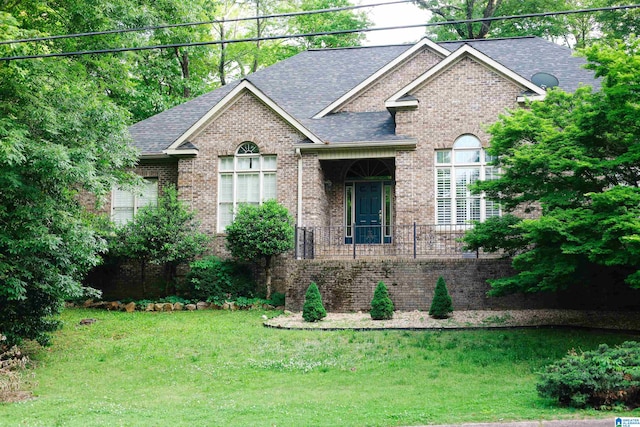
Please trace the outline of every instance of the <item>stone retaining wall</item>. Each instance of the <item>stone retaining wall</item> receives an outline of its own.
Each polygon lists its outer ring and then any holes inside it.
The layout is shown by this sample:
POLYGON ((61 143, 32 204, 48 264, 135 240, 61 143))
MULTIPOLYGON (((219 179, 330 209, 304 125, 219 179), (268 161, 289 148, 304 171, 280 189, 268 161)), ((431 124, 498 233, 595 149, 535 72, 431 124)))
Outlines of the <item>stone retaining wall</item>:
POLYGON ((505 297, 489 297, 485 294, 490 288, 486 281, 491 278, 503 277, 514 273, 510 265, 510 260, 486 259, 400 260, 368 260, 291 260, 286 263, 286 275, 283 279, 286 290, 286 309, 299 312, 303 307, 305 291, 311 282, 315 282, 320 290, 325 308, 331 312, 369 311, 374 289, 379 281, 385 282, 396 309, 405 311, 429 309, 438 277, 442 276, 445 280, 456 310, 556 308, 557 302, 554 294, 513 295, 505 297))

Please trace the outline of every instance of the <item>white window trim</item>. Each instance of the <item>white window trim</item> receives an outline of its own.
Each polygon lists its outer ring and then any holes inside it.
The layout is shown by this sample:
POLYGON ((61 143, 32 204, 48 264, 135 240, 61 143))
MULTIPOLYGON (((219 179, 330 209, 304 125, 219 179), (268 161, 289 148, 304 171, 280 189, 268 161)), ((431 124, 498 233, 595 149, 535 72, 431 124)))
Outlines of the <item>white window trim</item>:
POLYGON ((238 177, 242 175, 253 175, 258 174, 259 192, 258 199, 260 204, 266 201, 264 181, 265 174, 272 174, 276 175, 275 191, 277 195, 277 155, 266 155, 259 152, 256 145, 256 152, 250 153, 239 153, 240 149, 247 144, 256 144, 248 142, 245 142, 240 145, 233 156, 220 156, 218 160, 218 179, 217 216, 217 227, 218 233, 225 233, 226 225, 222 225, 221 205, 231 203, 232 207, 232 217, 235 217, 235 213, 238 205, 245 202, 238 202, 238 177), (222 187, 222 175, 232 175, 232 201, 221 201, 222 187), (239 159, 245 159, 250 158, 258 160, 259 164, 258 168, 249 170, 239 169, 238 164, 239 159), (223 159, 233 158, 233 169, 222 170, 222 165, 223 159), (265 166, 265 158, 274 158, 275 160, 273 169, 265 166))
MULTIPOLYGON (((477 168, 479 169, 478 181, 485 181, 487 169, 493 167, 486 161, 487 155, 485 149, 479 145, 477 148, 473 147, 455 148, 455 143, 453 148, 447 149, 440 149, 436 150, 433 157, 435 166, 434 170, 435 196, 435 221, 436 225, 444 227, 446 226, 448 231, 452 227, 463 230, 470 227, 472 219, 468 218, 470 216, 469 212, 463 222, 459 222, 457 216, 457 200, 462 199, 467 200, 473 198, 479 199, 480 203, 479 209, 480 213, 479 221, 484 222, 487 218, 487 201, 484 192, 476 196, 469 196, 469 192, 463 197, 458 197, 456 190, 456 170, 462 169, 477 168), (438 170, 447 169, 450 171, 449 184, 449 197, 438 197, 438 170), (455 152, 475 151, 480 150, 480 155, 479 162, 455 163, 455 152), (438 202, 441 200, 450 200, 450 221, 445 223, 440 221, 439 217, 438 202), (439 152, 450 152, 449 163, 437 163, 437 157, 439 152)), ((498 207, 498 215, 502 216, 502 211, 498 207)), ((459 139, 473 135, 464 134, 459 139)))

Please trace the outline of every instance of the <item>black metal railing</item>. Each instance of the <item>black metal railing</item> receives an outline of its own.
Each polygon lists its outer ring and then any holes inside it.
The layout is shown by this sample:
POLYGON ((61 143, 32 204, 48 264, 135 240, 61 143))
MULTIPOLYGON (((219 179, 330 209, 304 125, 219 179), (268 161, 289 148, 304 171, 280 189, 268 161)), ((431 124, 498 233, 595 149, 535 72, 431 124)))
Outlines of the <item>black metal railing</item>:
POLYGON ((415 258, 484 258, 495 257, 499 255, 477 251, 469 252, 463 250, 461 239, 468 227, 464 225, 420 225, 415 223, 411 225, 381 226, 366 226, 296 227, 296 243, 295 254, 297 259, 337 258, 384 257, 415 258))

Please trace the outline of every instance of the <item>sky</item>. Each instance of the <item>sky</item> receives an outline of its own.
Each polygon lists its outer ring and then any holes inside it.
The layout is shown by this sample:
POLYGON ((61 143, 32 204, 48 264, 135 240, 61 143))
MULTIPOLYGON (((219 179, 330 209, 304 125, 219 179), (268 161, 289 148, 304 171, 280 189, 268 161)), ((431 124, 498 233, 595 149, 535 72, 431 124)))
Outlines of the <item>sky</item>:
MULTIPOLYGON (((386 6, 380 6, 369 9, 369 17, 374 23, 374 27, 387 27, 403 25, 422 24, 427 22, 429 18, 429 13, 419 8, 412 3, 405 3, 386 6)), ((398 44, 417 41, 425 34, 425 27, 419 27, 417 28, 368 32, 365 45, 379 45, 398 44)), ((387 0, 362 0, 360 4, 377 3, 381 3, 387 0)))

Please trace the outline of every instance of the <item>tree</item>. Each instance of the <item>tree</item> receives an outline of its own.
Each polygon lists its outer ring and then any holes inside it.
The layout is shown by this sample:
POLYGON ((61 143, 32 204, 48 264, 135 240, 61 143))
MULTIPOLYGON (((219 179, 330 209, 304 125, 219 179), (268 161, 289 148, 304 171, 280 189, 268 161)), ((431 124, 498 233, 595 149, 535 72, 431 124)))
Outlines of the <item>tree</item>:
MULTIPOLYGON (((628 40, 635 35, 640 34, 640 10, 635 8, 619 11, 602 12, 596 15, 598 28, 602 35, 601 37, 610 40, 628 40)), ((618 0, 600 0, 598 6, 611 6, 626 5, 626 2, 618 0)))
POLYGON ((431 306, 428 314, 437 319, 444 319, 449 317, 449 313, 453 311, 452 299, 449 294, 443 277, 439 277, 435 288, 434 295, 431 306))
MULTIPOLYGON (((504 0, 452 0, 448 2, 437 0, 415 0, 415 3, 420 7, 430 11, 433 15, 431 22, 438 22, 464 20, 493 17, 504 0)), ((452 24, 452 29, 460 39, 481 39, 487 37, 492 25, 492 21, 487 21, 483 22, 459 24, 452 24)), ((446 36, 442 39, 450 39, 455 37, 446 36)), ((446 32, 440 32, 441 36, 447 34, 446 32)))
MULTIPOLYGON (((319 32, 330 32, 334 31, 364 29, 371 25, 365 14, 351 11, 340 11, 328 13, 305 15, 298 15, 290 20, 290 32, 300 34, 319 32)), ((305 37, 299 41, 300 51, 313 48, 342 47, 357 46, 366 39, 365 33, 347 33, 343 34, 312 36, 305 37)), ((352 6, 352 2, 348 0, 300 0, 299 10, 306 11, 352 6)))
POLYGON ((322 298, 316 283, 312 282, 308 288, 305 297, 303 308, 302 316, 305 322, 316 322, 322 320, 327 314, 322 302, 322 298))
MULTIPOLYGON (((243 2, 232 0, 162 0, 151 2, 139 0, 96 0, 91 2, 51 0, 44 2, 38 0, 0 1, 0 9, 14 20, 14 25, 31 33, 31 37, 58 34, 82 33, 193 22, 219 21, 212 24, 153 29, 144 31, 104 34, 98 36, 54 39, 38 44, 39 53, 109 49, 119 47, 130 47, 251 38, 298 32, 329 31, 335 29, 361 28, 367 25, 363 14, 350 11, 278 19, 274 18, 229 22, 224 20, 268 14, 306 10, 316 7, 350 5, 348 0, 251 0, 243 2)), ((349 34, 301 40, 268 40, 240 43, 230 43, 81 56, 76 58, 111 100, 131 113, 130 123, 137 122, 285 58, 291 56, 308 47, 334 47, 357 44, 364 38, 360 35, 349 34)), ((32 44, 17 44, 14 48, 16 54, 21 49, 34 49, 32 44)))
POLYGON ((602 79, 602 90, 594 92, 588 87, 579 88, 574 94, 568 94, 556 89, 548 92, 545 101, 531 103, 530 108, 512 111, 489 128, 492 138, 488 153, 500 156, 496 162, 503 172, 496 182, 479 182, 474 191, 484 191, 489 198, 499 201, 507 212, 537 211, 537 218, 504 222, 496 234, 510 237, 498 245, 489 240, 485 228, 481 224, 467 234, 465 241, 470 249, 483 247, 491 251, 503 248, 516 253, 512 265, 520 272, 515 276, 490 281, 493 294, 563 290, 574 284, 591 283, 593 272, 607 270, 623 275, 630 287, 640 287, 640 127, 640 110, 637 103, 637 95, 640 90, 640 42, 635 38, 627 43, 597 44, 584 51, 591 69, 602 79))
POLYGON ((227 238, 227 247, 234 257, 245 260, 254 260, 262 258, 265 264, 266 294, 266 300, 271 298, 271 282, 272 278, 271 269, 273 257, 293 249, 294 245, 294 232, 293 219, 285 207, 274 200, 269 200, 260 205, 240 205, 233 222, 226 228, 227 238))
MULTIPOLYGON (((178 265, 191 261, 205 251, 208 237, 198 230, 199 224, 195 218, 195 213, 187 208, 178 198, 178 191, 173 187, 166 187, 156 206, 146 206, 137 213, 133 220, 116 230, 116 236, 112 244, 111 253, 118 257, 139 261, 141 270, 141 284, 146 295, 145 275, 146 265, 150 263, 164 266, 166 286, 174 288, 178 265)), ((167 288, 167 292, 174 290, 167 288)))
POLYGON ((377 284, 371 304, 370 316, 374 320, 387 320, 393 318, 394 308, 392 300, 390 299, 386 285, 382 281, 377 284))
MULTIPOLYGON (((84 291, 81 282, 86 272, 100 262, 99 254, 106 249, 106 243, 94 230, 78 200, 80 192, 89 192, 99 196, 105 195, 115 183, 127 177, 124 169, 134 165, 136 154, 128 145, 129 139, 126 126, 127 113, 113 104, 94 81, 83 64, 73 59, 44 60, 3 62, 0 66, 0 211, 0 329, 11 344, 26 339, 34 339, 45 345, 49 340, 49 333, 59 325, 53 318, 61 309, 65 298, 80 297, 84 291)), ((23 30, 15 18, 7 13, 0 12, 1 39, 33 36, 35 32, 23 30)), ((1 45, 0 52, 3 56, 18 53, 36 53, 27 46, 1 45)))
MULTIPOLYGON (((474 39, 525 36, 537 36, 575 47, 584 47, 602 34, 599 28, 606 19, 611 24, 617 21, 611 14, 619 17, 619 12, 610 12, 610 14, 575 14, 556 16, 545 16, 516 19, 442 25, 428 28, 428 33, 433 38, 439 40, 474 39)), ((604 1, 612 2, 612 0, 446 0, 414 0, 418 6, 432 12, 431 23, 521 15, 578 9, 603 6, 604 1)))

